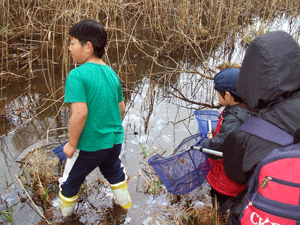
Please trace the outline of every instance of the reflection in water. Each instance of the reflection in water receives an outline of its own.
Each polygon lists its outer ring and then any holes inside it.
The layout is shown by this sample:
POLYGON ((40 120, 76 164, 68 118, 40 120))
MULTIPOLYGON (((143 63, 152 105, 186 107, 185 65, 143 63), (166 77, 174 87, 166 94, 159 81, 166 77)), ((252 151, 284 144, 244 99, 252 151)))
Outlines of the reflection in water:
MULTIPOLYGON (((142 166, 140 162, 142 158, 140 144, 150 149, 154 146, 165 149, 171 153, 174 148, 182 139, 197 131, 197 122, 191 115, 192 111, 179 107, 185 103, 177 100, 178 106, 170 102, 166 99, 163 91, 158 91, 162 88, 158 85, 150 87, 156 90, 153 101, 153 112, 149 115, 148 126, 148 132, 144 132, 145 123, 142 117, 142 108, 149 89, 149 80, 144 80, 140 87, 137 87, 137 95, 132 95, 131 104, 127 109, 127 113, 123 123, 126 134, 121 157, 126 169, 128 176, 131 177, 128 184, 130 192, 132 196, 133 204, 125 219, 126 221, 130 220, 132 224, 140 224, 144 221, 152 221, 152 218, 147 219, 152 212, 157 212, 157 205, 158 199, 154 200, 150 195, 145 195, 143 191, 143 180, 138 169, 142 166), (135 131, 138 135, 133 135, 135 131)), ((30 145, 28 150, 34 149, 43 144, 46 149, 50 151, 57 145, 63 141, 66 136, 66 130, 53 131, 49 132, 48 144, 45 138, 43 143, 38 142, 34 145, 35 141, 34 136, 41 137, 46 133, 47 126, 59 126, 59 123, 53 123, 53 117, 57 114, 54 108, 52 114, 42 114, 17 130, 9 134, 5 137, 5 141, 1 143, 5 152, 11 152, 13 157, 7 157, 6 165, 14 165, 12 163, 26 146, 24 145, 30 145), (4 143, 9 143, 10 146, 4 146, 4 143), (36 124, 33 128, 30 124, 36 124), (17 135, 20 139, 14 139, 17 135), (22 137, 27 141, 21 141, 22 137), (36 129, 37 125, 40 129, 36 129), (44 126, 38 125, 40 123, 44 126)), ((81 201, 78 210, 77 219, 73 218, 72 222, 77 221, 97 221, 105 219, 105 212, 106 207, 110 215, 113 211, 112 202, 112 194, 109 189, 103 191, 102 187, 95 184, 95 178, 102 176, 98 172, 93 172, 88 178, 88 195, 81 195, 81 201)), ((14 174, 20 174, 20 169, 15 167, 6 174, 12 174, 12 179, 8 182, 13 182, 14 174)), ((61 220, 61 216, 59 211, 55 213, 55 209, 53 209, 53 220, 61 220)), ((33 213, 35 220, 40 220, 39 214, 33 213)), ((164 195, 159 204, 166 204, 164 195)), ((5 184, 1 189, 5 191, 5 184)), ((185 80, 184 77, 179 79, 185 80)), ((66 110, 64 107, 62 111, 66 110)))

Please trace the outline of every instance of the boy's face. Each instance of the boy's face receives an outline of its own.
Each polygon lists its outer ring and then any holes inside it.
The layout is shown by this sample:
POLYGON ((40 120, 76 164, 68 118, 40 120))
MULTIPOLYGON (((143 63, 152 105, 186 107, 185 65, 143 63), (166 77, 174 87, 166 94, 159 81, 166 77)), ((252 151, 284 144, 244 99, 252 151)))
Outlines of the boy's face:
POLYGON ((77 39, 73 37, 70 37, 70 42, 69 49, 71 53, 73 59, 76 63, 83 64, 88 61, 89 56, 87 50, 87 44, 83 45, 81 45, 80 41, 77 39))
POLYGON ((218 90, 218 97, 219 101, 222 106, 231 106, 235 104, 234 99, 230 93, 226 91, 225 90, 225 95, 223 98, 219 91, 218 90))

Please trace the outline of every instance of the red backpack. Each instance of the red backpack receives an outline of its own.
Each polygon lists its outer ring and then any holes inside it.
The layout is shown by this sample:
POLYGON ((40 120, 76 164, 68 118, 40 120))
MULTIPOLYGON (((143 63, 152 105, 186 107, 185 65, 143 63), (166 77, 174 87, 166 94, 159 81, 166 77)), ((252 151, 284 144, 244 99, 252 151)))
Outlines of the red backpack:
POLYGON ((259 118, 253 117, 249 117, 239 129, 274 143, 280 144, 283 148, 277 148, 271 151, 257 166, 252 176, 248 186, 248 191, 245 199, 244 197, 243 206, 244 210, 240 217, 240 223, 243 225, 273 225, 300 224, 300 144, 293 144, 294 137, 290 135, 276 126, 259 118))

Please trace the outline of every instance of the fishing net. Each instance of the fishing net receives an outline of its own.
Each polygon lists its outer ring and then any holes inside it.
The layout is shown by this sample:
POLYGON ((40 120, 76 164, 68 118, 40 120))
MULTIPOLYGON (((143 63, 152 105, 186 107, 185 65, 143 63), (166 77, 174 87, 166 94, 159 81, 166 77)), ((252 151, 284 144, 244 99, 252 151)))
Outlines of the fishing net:
POLYGON ((68 143, 67 142, 66 140, 65 142, 58 146, 53 150, 55 154, 56 154, 59 159, 60 163, 62 164, 67 160, 67 156, 66 155, 63 151, 64 146, 68 143))
POLYGON ((171 157, 165 158, 158 154, 151 157, 148 161, 151 165, 160 178, 162 182, 170 193, 183 195, 187 194, 196 188, 202 185, 209 171, 210 167, 208 159, 205 153, 195 150, 190 149, 178 154, 171 157))
POLYGON ((207 135, 209 131, 209 123, 211 123, 211 128, 215 128, 217 125, 220 113, 218 111, 212 110, 199 110, 194 112, 195 117, 198 123, 199 131, 201 133, 206 136, 208 136, 207 135))
POLYGON ((199 133, 196 134, 184 139, 178 146, 174 151, 173 156, 166 158, 158 154, 151 157, 148 161, 151 165, 160 178, 162 182, 170 193, 184 195, 189 193, 196 188, 202 185, 205 180, 210 168, 210 166, 207 155, 200 151, 191 149, 191 146, 195 146, 202 147, 204 141, 207 137, 208 129, 207 119, 211 120, 213 125, 215 123, 215 119, 219 117, 217 116, 213 110, 211 115, 209 115, 208 111, 194 111, 197 113, 195 115, 197 119, 199 127, 199 133), (200 114, 203 112, 203 116, 200 114))

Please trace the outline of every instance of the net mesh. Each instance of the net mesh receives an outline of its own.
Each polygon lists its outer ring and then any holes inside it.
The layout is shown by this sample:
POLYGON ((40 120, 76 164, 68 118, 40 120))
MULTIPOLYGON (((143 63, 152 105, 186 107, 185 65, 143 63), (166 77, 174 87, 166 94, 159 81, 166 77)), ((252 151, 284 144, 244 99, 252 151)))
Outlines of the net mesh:
POLYGON ((181 152, 188 150, 192 147, 190 146, 202 146, 203 141, 206 139, 203 134, 199 133, 195 134, 186 138, 183 140, 181 142, 176 148, 173 153, 173 155, 174 155, 181 152))
POLYGON ((62 163, 62 164, 67 160, 67 156, 66 155, 63 151, 64 146, 68 143, 67 142, 66 140, 65 142, 58 146, 53 150, 55 154, 56 154, 59 159, 60 163, 62 163))
POLYGON ((210 166, 207 155, 197 150, 192 150, 190 146, 197 146, 202 147, 204 141, 207 137, 208 129, 208 125, 207 120, 212 120, 212 126, 216 125, 215 120, 220 115, 211 110, 211 116, 208 112, 210 111, 196 111, 195 115, 197 119, 199 127, 200 132, 196 134, 184 139, 178 146, 174 151, 173 156, 166 158, 158 154, 151 157, 148 161, 151 165, 160 178, 162 182, 170 193, 184 195, 189 193, 196 188, 202 185, 205 180, 210 168, 210 166), (203 116, 200 114, 203 112, 203 116))
POLYGON ((211 127, 213 128, 217 126, 218 121, 220 113, 218 111, 210 110, 199 110, 194 112, 195 117, 198 123, 199 131, 202 134, 206 136, 208 136, 207 135, 209 131, 209 120, 211 123, 211 127))
POLYGON ((151 157, 149 161, 156 172, 159 176, 162 182, 166 187, 168 191, 174 194, 180 194, 182 195, 187 194, 202 184, 206 178, 208 172, 210 168, 209 162, 207 156, 203 153, 199 151, 190 149, 186 151, 172 157, 165 158, 157 154, 151 157))

